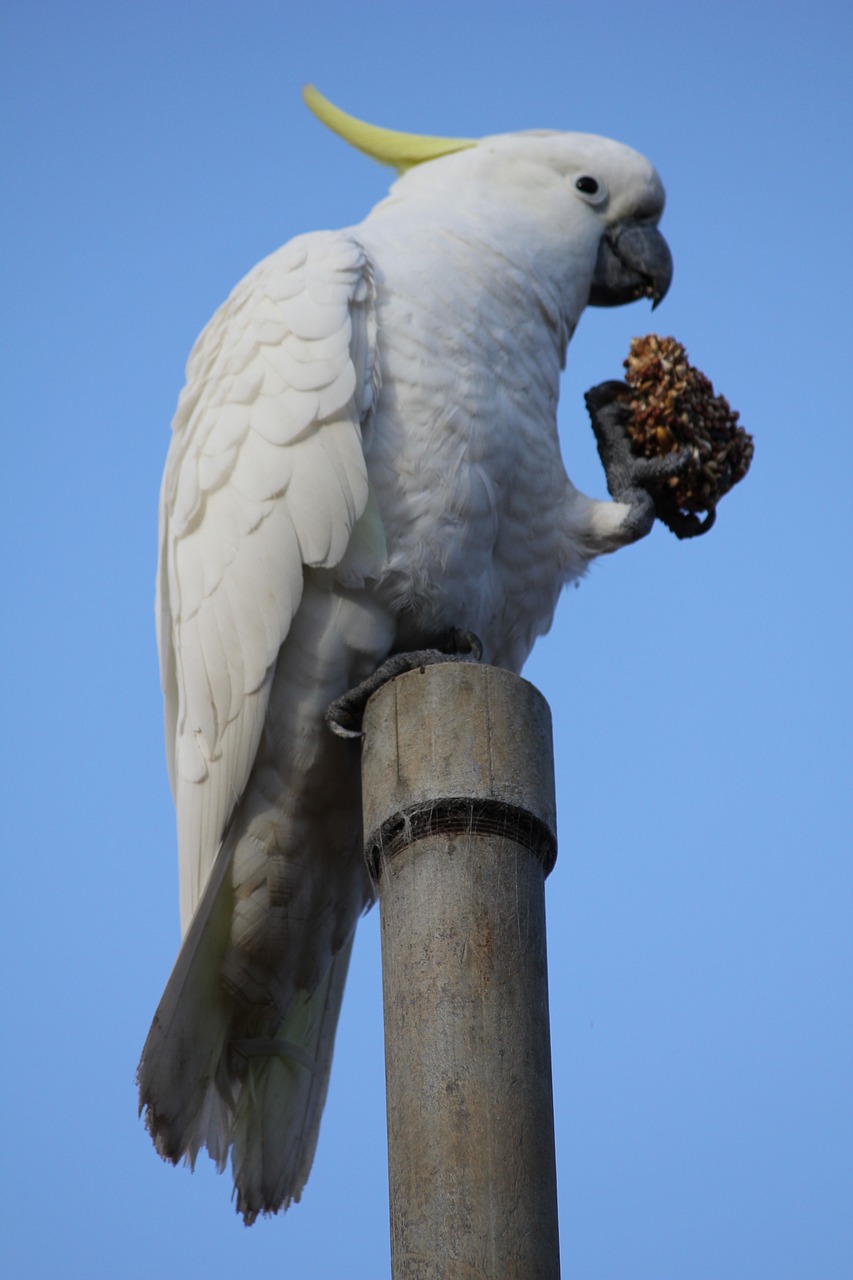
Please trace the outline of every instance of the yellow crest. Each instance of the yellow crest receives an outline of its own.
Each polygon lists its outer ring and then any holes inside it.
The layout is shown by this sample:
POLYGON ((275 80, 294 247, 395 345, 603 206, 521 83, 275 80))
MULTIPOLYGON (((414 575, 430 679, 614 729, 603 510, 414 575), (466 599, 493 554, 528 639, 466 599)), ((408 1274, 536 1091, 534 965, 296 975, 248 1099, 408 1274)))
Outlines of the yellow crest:
POLYGON ((389 165, 402 172, 418 164, 476 145, 476 140, 428 136, 399 132, 371 125, 356 118, 336 107, 312 85, 305 85, 302 91, 303 100, 315 116, 332 131, 349 143, 378 162, 389 165))

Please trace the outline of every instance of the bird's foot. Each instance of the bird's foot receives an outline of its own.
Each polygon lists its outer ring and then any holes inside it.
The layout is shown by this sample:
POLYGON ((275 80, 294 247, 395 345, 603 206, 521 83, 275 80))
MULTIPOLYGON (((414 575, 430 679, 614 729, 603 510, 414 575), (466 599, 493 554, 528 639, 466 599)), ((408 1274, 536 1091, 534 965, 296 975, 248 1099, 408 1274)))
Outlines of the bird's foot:
POLYGON ((397 676, 428 665, 451 661, 465 661, 480 662, 483 650, 479 637, 464 629, 452 628, 437 637, 433 646, 425 649, 393 654, 381 664, 371 676, 330 704, 325 713, 326 722, 334 733, 340 737, 350 739, 363 737, 361 726, 364 711, 369 698, 383 685, 397 676))
MULTIPOLYGON (((631 394, 629 386, 623 381, 608 381, 591 388, 585 398, 610 494, 614 500, 628 505, 630 509, 625 522, 626 542, 633 542, 649 533, 657 515, 653 490, 660 491, 667 481, 689 469, 695 462, 694 452, 687 447, 655 457, 638 457, 632 450, 627 431, 631 394)), ((693 537, 707 532, 714 523, 715 513, 711 509, 703 519, 693 513, 667 510, 666 522, 679 538, 693 537)))

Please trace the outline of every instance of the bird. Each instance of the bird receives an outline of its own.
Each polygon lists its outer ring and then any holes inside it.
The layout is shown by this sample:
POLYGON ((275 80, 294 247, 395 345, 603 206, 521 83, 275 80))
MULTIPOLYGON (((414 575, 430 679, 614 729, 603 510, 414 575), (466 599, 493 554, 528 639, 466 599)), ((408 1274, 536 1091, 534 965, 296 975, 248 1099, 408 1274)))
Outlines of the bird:
POLYGON ((299 235, 251 269, 212 318, 189 355, 161 489, 156 607, 168 770, 176 809, 182 944, 144 1046, 138 1073, 140 1111, 161 1156, 192 1165, 204 1148, 222 1171, 231 1158, 237 1209, 247 1223, 299 1201, 314 1158, 354 931, 374 892, 362 858, 359 741, 341 720, 330 726, 325 713, 395 655, 434 649, 447 634, 477 637, 475 657, 517 673, 551 623, 559 595, 594 559, 644 537, 655 520, 648 479, 657 464, 634 458, 626 442, 622 383, 603 384, 587 397, 611 498, 589 498, 570 482, 561 456, 556 419, 560 377, 570 339, 585 307, 662 300, 671 283, 673 258, 658 226, 664 207, 664 187, 652 163, 632 148, 596 135, 539 129, 473 139, 424 136, 369 126, 307 86, 303 98, 320 121, 357 149, 397 171, 389 192, 356 226, 299 235))

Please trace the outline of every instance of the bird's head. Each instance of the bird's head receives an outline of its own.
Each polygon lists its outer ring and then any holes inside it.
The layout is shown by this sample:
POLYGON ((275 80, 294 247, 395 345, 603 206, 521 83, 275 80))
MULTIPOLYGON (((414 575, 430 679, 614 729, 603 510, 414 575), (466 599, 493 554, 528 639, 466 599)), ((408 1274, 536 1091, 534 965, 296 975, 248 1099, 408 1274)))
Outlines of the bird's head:
POLYGON ((630 147, 596 135, 538 130, 470 139, 406 134, 367 124, 335 107, 311 85, 302 90, 307 105, 327 127, 372 158, 395 168, 402 178, 394 187, 400 196, 417 194, 438 213, 443 206, 457 215, 464 209, 477 213, 485 231, 498 222, 523 236, 525 226, 538 229, 537 243, 560 252, 570 230, 575 278, 584 277, 584 295, 579 305, 615 306, 648 296, 655 307, 665 295, 672 280, 672 256, 657 226, 664 207, 664 187, 651 162, 630 147))

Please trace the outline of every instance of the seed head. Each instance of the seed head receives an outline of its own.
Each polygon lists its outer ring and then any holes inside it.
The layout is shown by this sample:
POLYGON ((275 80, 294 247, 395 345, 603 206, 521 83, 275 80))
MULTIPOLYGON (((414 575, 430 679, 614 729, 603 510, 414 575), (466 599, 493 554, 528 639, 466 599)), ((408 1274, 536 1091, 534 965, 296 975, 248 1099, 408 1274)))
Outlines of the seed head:
POLYGON ((688 447, 694 460, 680 475, 662 481, 653 493, 658 516, 671 527, 679 512, 712 512, 723 495, 745 476, 753 457, 753 438, 737 424, 739 416, 722 396, 715 395, 710 379, 689 364, 685 349, 676 339, 652 334, 633 340, 625 364, 626 380, 631 390, 630 413, 627 430, 633 451, 640 457, 662 456, 688 447))

